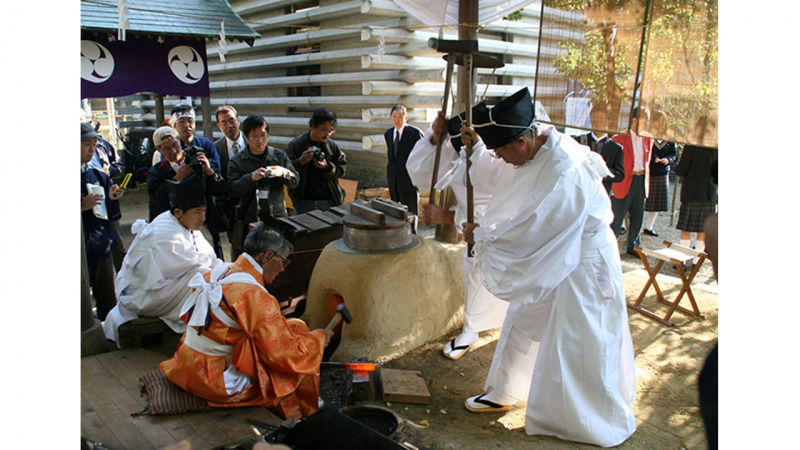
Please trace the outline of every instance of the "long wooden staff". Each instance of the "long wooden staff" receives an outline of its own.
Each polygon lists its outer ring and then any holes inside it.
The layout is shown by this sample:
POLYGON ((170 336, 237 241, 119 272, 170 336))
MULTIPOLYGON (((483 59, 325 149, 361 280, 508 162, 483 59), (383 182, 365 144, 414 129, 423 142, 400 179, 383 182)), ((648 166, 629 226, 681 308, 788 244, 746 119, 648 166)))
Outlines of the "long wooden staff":
MULTIPOLYGON (((472 126, 473 79, 474 77, 473 70, 473 55, 468 53, 465 57, 465 66, 467 70, 467 85, 465 102, 466 104, 466 110, 465 114, 466 124, 468 128, 472 126)), ((474 212, 473 189, 470 176, 471 160, 472 151, 473 147, 472 142, 472 138, 466 145, 466 177, 467 199, 467 223, 474 223, 474 212)), ((468 243, 467 252, 468 257, 472 257, 473 243, 468 243)))
MULTIPOLYGON (((437 182, 440 160, 441 149, 443 142, 448 136, 447 131, 438 137, 438 141, 436 147, 435 158, 431 184, 429 195, 429 204, 435 204, 435 195, 436 193, 435 186, 437 182)), ((441 111, 446 116, 450 93, 451 83, 450 83, 453 72, 455 57, 455 55, 449 54, 447 56, 447 66, 445 80, 445 86, 443 102, 441 111)))

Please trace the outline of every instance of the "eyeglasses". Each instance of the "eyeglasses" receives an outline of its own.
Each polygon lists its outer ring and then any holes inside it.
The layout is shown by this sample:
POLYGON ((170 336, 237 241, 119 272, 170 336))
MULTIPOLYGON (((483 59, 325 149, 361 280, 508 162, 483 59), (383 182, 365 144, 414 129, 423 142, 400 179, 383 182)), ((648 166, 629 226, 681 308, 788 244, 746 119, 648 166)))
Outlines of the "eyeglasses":
POLYGON ((328 135, 332 135, 335 133, 335 129, 331 128, 326 128, 316 127, 318 131, 324 134, 328 135))
POLYGON ((278 258, 281 262, 284 269, 289 266, 289 265, 291 262, 290 260, 276 253, 273 253, 273 256, 278 258))

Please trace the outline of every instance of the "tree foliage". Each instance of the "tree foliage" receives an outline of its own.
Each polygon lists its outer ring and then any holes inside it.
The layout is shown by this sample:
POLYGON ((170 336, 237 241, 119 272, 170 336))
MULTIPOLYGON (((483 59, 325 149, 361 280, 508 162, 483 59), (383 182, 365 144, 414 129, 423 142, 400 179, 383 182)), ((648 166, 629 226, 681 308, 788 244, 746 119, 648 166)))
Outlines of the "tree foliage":
POLYGON ((667 113, 673 135, 680 136, 686 141, 693 139, 689 136, 699 120, 709 118, 716 119, 718 86, 717 73, 718 43, 718 0, 652 0, 652 5, 646 0, 545 0, 545 6, 565 11, 581 12, 586 18, 586 28, 581 41, 565 40, 558 42, 563 51, 554 60, 554 67, 569 79, 579 82, 588 92, 594 106, 605 108, 611 118, 618 117, 622 101, 640 102, 667 113), (642 98, 632 99, 635 70, 639 68, 643 72, 642 98), (646 33, 646 60, 639 61, 639 52, 642 41, 642 33, 646 33), (645 10, 650 5, 649 22, 645 23, 645 10))

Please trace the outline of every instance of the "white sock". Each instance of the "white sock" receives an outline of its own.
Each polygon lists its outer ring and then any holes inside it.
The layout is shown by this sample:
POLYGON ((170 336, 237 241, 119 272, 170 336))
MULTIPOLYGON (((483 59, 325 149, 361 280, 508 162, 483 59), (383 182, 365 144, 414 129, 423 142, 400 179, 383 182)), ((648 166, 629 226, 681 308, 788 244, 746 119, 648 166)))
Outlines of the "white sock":
POLYGON ((483 399, 499 404, 504 405, 514 405, 517 401, 515 398, 507 396, 503 394, 496 391, 492 391, 483 396, 483 399))
POLYGON ((690 244, 691 244, 690 240, 686 240, 682 239, 680 241, 680 245, 684 246, 685 247, 689 247, 690 249, 690 244))
POLYGON ((646 212, 646 229, 653 230, 654 225, 657 217, 658 216, 658 212, 646 212))
MULTIPOLYGON (((705 251, 705 244, 703 240, 696 240, 696 248, 694 248, 698 251, 703 252, 705 251)), ((694 264, 697 264, 699 258, 694 258, 693 261, 694 264)))
POLYGON ((464 345, 471 345, 477 342, 479 337, 478 333, 470 332, 463 331, 455 340, 454 346, 456 347, 464 345))

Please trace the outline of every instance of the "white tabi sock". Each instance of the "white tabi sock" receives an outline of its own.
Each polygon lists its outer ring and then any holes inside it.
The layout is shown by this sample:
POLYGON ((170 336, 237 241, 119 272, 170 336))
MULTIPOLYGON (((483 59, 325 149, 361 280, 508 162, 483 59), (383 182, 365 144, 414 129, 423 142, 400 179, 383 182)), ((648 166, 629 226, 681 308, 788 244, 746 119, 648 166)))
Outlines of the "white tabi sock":
POLYGON ((513 397, 507 396, 503 394, 496 391, 491 391, 484 396, 483 399, 502 405, 513 405, 517 403, 517 399, 513 397))
POLYGON ((455 340, 455 345, 456 347, 464 345, 471 345, 477 342, 479 337, 478 333, 462 331, 462 332, 455 340))

